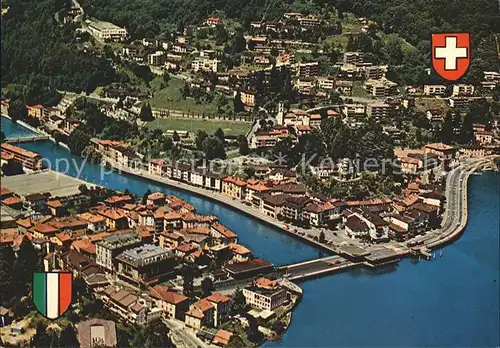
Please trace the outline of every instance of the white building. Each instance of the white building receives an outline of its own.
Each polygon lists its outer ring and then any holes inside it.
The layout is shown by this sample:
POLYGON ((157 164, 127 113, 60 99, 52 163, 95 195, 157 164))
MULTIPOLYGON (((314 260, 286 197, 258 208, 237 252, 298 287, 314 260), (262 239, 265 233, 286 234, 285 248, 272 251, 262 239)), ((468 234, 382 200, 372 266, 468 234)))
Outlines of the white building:
POLYGON ((208 59, 198 58, 193 61, 191 66, 193 71, 196 72, 200 71, 209 72, 217 72, 218 70, 218 66, 219 60, 215 59, 208 59))
POLYGON ((88 25, 89 30, 91 31, 92 35, 99 39, 103 40, 107 40, 122 41, 129 35, 126 29, 117 26, 111 23, 102 21, 91 21, 88 25))

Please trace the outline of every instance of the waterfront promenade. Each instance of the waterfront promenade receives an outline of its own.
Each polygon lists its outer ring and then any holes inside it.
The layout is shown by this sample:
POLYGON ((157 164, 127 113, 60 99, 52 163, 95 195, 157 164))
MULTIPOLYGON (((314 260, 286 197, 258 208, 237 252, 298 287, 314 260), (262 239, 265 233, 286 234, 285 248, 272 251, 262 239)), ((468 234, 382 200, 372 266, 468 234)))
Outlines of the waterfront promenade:
MULTIPOLYGON (((262 213, 256 209, 240 201, 231 198, 221 193, 151 174, 141 169, 133 169, 121 166, 109 159, 105 159, 111 166, 118 170, 196 194, 217 201, 277 228, 294 237, 332 253, 341 255, 348 258, 364 255, 366 262, 362 263, 349 264, 343 263, 342 267, 353 267, 361 265, 372 266, 386 264, 382 260, 389 260, 396 263, 400 259, 410 255, 416 250, 407 244, 413 242, 419 245, 420 252, 426 255, 426 250, 442 246, 458 237, 465 228, 467 221, 467 181, 470 175, 479 167, 494 159, 494 155, 486 158, 468 160, 452 170, 447 176, 446 199, 446 207, 442 223, 442 228, 428 232, 423 236, 417 236, 404 243, 391 242, 377 245, 361 245, 357 242, 345 237, 340 238, 341 242, 329 244, 321 243, 308 235, 310 233, 298 234, 297 231, 315 231, 318 235, 321 230, 314 229, 306 230, 289 224, 285 227, 283 223, 262 213), (353 255, 352 250, 358 255, 353 255)), ((306 278, 312 275, 330 274, 328 266, 323 265, 319 268, 293 276, 297 279, 306 278)))

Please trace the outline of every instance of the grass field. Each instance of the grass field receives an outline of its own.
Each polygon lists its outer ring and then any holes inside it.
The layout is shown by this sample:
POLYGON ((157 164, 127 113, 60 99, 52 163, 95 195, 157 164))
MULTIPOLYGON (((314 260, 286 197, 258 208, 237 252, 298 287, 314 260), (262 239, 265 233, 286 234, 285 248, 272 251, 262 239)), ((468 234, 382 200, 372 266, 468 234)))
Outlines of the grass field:
POLYGON ((151 82, 152 86, 155 91, 153 97, 148 100, 152 108, 164 108, 186 112, 192 112, 202 114, 202 113, 214 115, 217 111, 217 107, 214 103, 204 104, 198 104, 192 99, 183 99, 180 89, 184 86, 184 81, 172 76, 167 87, 162 89, 156 88, 159 80, 156 78, 151 82))
POLYGON ((226 135, 244 135, 250 129, 251 123, 246 123, 216 120, 211 120, 180 118, 169 118, 167 119, 157 119, 147 124, 147 127, 152 128, 157 128, 163 130, 181 130, 188 131, 191 133, 195 133, 199 130, 203 130, 209 134, 213 134, 220 127, 226 135))

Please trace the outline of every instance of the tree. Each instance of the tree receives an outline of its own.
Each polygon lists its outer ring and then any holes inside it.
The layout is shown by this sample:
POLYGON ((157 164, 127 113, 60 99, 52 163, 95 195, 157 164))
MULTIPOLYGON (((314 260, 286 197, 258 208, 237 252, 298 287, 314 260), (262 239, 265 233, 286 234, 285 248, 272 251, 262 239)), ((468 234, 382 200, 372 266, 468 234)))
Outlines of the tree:
POLYGON ((33 273, 39 269, 39 262, 38 253, 29 239, 24 238, 21 244, 18 253, 18 257, 14 269, 14 279, 17 284, 16 288, 20 289, 24 288, 25 284, 31 283, 33 273), (19 285, 22 288, 18 288, 19 285))
POLYGON ((247 315, 246 318, 248 322, 249 326, 247 330, 247 338, 252 342, 258 342, 262 340, 263 336, 263 334, 258 330, 259 326, 257 321, 256 318, 250 315, 247 315))
POLYGON ((233 103, 234 109, 234 113, 238 113, 243 111, 244 109, 244 105, 241 99, 241 93, 238 91, 235 96, 234 99, 233 103))
POLYGON ((80 157, 83 151, 90 143, 90 137, 87 132, 83 125, 79 125, 70 135, 68 141, 68 145, 72 153, 80 157))
POLYGON ((11 296, 15 295, 15 291, 13 283, 15 256, 13 249, 9 247, 0 248, 0 284, 2 284, 2 291, 3 295, 0 299, 0 303, 8 301, 11 297, 11 296))
POLYGON ((202 148, 203 141, 208 137, 208 135, 205 131, 201 130, 199 130, 196 135, 195 137, 195 141, 196 147, 198 150, 202 150, 203 146, 202 148))
POLYGON ((1 168, 3 175, 8 176, 12 176, 17 175, 24 174, 24 170, 22 164, 19 162, 14 160, 10 160, 1 167, 1 168))
POLYGON ((31 339, 31 346, 38 348, 44 348, 58 346, 58 340, 57 336, 53 330, 47 330, 47 327, 43 321, 38 321, 36 325, 36 330, 35 334, 31 339))
POLYGON ((172 137, 168 136, 169 137, 166 137, 163 143, 163 149, 164 151, 168 151, 172 149, 174 147, 174 143, 172 137))
POLYGON ((246 300, 241 289, 237 288, 234 292, 232 296, 232 299, 230 305, 230 315, 232 316, 239 315, 243 315, 245 312, 247 307, 246 302, 246 300))
POLYGON ((325 236, 324 232, 321 232, 319 236, 319 242, 321 243, 325 243, 325 236))
POLYGON ((151 107, 149 103, 145 103, 147 104, 143 104, 140 111, 139 117, 142 121, 147 122, 154 120, 151 107))
POLYGON ((242 155, 248 155, 250 152, 248 141, 246 137, 245 136, 241 136, 239 142, 239 153, 242 155))
POLYGON ((220 128, 219 128, 215 131, 214 136, 217 138, 223 142, 224 142, 225 138, 225 135, 222 129, 220 128))
POLYGON ((64 347, 79 347, 79 342, 78 342, 75 330, 71 324, 68 324, 61 332, 59 338, 59 346, 64 347))
POLYGON ((203 141, 202 146, 202 148, 204 152, 206 157, 208 160, 219 159, 226 159, 226 155, 224 146, 223 142, 219 139, 215 137, 208 137, 203 141))
POLYGON ((19 99, 15 99, 9 103, 8 111, 8 115, 15 121, 16 120, 23 120, 27 118, 28 117, 28 113, 26 108, 23 102, 19 99))
POLYGON ((144 205, 146 205, 148 197, 152 192, 150 192, 152 191, 148 189, 144 194, 142 198, 141 204, 142 203, 144 205))
POLYGON ((243 52, 246 48, 246 41, 244 37, 243 32, 242 30, 237 30, 231 41, 230 47, 231 53, 236 54, 234 53, 239 53, 243 52))
POLYGON ((193 283, 194 279, 194 274, 193 270, 189 267, 185 267, 183 271, 182 277, 183 279, 183 291, 184 295, 189 297, 193 292, 194 291, 194 287, 193 283))
POLYGON ((169 73, 166 71, 164 71, 163 76, 163 81, 164 81, 167 86, 171 78, 169 73))
POLYGON ((445 117, 442 128, 440 134, 440 138, 442 142, 446 144, 450 144, 453 142, 454 136, 454 124, 452 115, 451 111, 448 111, 445 117))
POLYGON ((180 137, 178 133, 176 132, 178 131, 174 131, 172 137, 172 138, 174 142, 178 142, 180 141, 180 137))
POLYGON ((203 296, 204 297, 206 297, 210 295, 214 289, 214 287, 212 279, 210 277, 206 277, 202 280, 201 285, 203 296))
POLYGON ((465 116, 460 131, 459 142, 462 144, 469 144, 473 142, 475 138, 474 136, 473 123, 473 114, 469 111, 465 116))

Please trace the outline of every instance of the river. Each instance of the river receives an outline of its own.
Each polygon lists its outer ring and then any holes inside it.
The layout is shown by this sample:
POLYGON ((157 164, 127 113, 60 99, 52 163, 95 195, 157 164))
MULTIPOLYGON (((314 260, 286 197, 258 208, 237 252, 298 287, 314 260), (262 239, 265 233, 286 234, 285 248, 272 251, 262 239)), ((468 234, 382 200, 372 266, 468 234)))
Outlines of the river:
MULTIPOLYGON (((463 237, 440 251, 436 251, 436 258, 431 261, 404 260, 397 265, 375 270, 358 269, 327 277, 303 282, 304 297, 294 312, 291 326, 280 342, 267 342, 266 347, 408 347, 423 346, 460 347, 499 346, 499 277, 500 269, 499 248, 500 174, 490 172, 471 177, 469 184, 469 221, 463 237)), ((255 220, 212 201, 147 182, 138 178, 125 175, 112 174, 99 180, 99 166, 87 165, 81 178, 85 180, 121 190, 126 188, 140 195, 148 188, 176 194, 188 200, 196 206, 200 212, 218 215, 223 223, 239 234, 242 243, 248 246, 258 255, 276 264, 293 262, 317 256, 318 251, 255 220)), ((42 156, 53 159, 60 156, 71 158, 69 153, 49 142, 41 142, 21 145, 25 148, 39 152, 42 156)), ((15 133, 19 128, 7 120, 2 119, 2 129, 9 137, 16 137, 15 133)))

